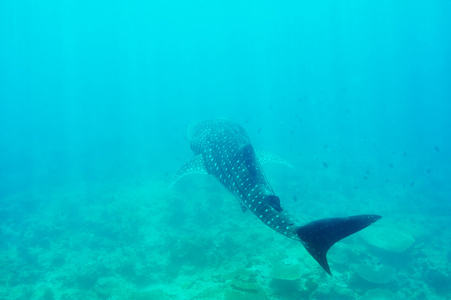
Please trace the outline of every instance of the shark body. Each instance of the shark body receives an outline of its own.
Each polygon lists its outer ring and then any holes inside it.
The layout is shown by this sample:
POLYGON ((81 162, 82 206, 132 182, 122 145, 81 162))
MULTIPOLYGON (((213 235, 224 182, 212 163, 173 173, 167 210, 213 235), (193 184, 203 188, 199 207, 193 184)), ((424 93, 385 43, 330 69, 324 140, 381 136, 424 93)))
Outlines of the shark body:
POLYGON ((291 214, 284 209, 279 199, 273 191, 262 170, 259 155, 254 150, 246 131, 238 124, 226 119, 217 119, 202 122, 190 128, 188 134, 195 157, 192 161, 188 162, 176 175, 176 181, 183 176, 190 173, 198 173, 214 175, 222 184, 226 188, 240 200, 243 206, 247 208, 259 218, 263 223, 281 234, 301 242, 306 249, 329 275, 331 274, 326 255, 331 246, 338 241, 366 227, 380 219, 380 215, 360 215, 341 218, 322 219, 303 225, 291 214))

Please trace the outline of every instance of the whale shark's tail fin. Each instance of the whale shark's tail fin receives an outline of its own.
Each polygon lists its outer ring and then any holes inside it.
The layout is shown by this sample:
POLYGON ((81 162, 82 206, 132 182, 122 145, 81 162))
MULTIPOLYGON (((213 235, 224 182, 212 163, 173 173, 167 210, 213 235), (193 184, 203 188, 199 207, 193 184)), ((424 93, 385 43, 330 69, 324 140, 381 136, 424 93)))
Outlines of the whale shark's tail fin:
POLYGON ((297 230, 298 235, 306 249, 328 274, 332 275, 328 264, 326 255, 331 246, 340 240, 367 227, 381 218, 379 215, 359 215, 343 218, 331 218, 318 220, 299 227, 297 230))

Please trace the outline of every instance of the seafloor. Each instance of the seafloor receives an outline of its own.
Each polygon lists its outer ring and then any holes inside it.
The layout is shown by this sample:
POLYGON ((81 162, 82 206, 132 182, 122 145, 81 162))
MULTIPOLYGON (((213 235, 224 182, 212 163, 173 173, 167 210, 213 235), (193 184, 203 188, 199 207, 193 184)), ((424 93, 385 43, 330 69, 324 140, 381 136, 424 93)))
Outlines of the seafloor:
MULTIPOLYGON (((43 299, 127 299, 131 300, 180 299, 262 300, 267 299, 451 299, 451 238, 449 206, 444 200, 451 196, 439 188, 431 192, 426 180, 403 184, 402 176, 388 180, 369 174, 351 178, 343 176, 346 170, 330 167, 321 171, 329 174, 309 173, 270 167, 268 177, 285 207, 305 221, 328 217, 368 213, 382 214, 383 219, 363 231, 336 244, 328 254, 333 277, 328 276, 298 243, 273 232, 249 212, 243 213, 236 200, 211 177, 194 175, 183 179, 171 189, 168 178, 146 178, 97 184, 81 181, 63 185, 42 187, 11 193, 1 199, 0 216, 0 299, 43 299)), ((447 180, 438 177, 435 181, 438 187, 447 180)))

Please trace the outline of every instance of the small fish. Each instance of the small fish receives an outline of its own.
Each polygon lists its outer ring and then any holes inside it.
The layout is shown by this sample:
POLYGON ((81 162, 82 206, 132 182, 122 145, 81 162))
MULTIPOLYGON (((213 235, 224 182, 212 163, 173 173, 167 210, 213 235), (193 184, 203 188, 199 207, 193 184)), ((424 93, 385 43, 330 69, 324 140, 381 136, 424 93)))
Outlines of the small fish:
POLYGON ((427 170, 428 175, 431 171, 431 169, 427 169, 427 170))
POLYGON ((328 166, 327 162, 323 162, 323 166, 326 168, 328 168, 328 166))
POLYGON ((260 126, 257 132, 257 134, 260 134, 262 130, 262 126, 261 128, 260 126))
POLYGON ((411 187, 416 183, 412 181, 410 184, 410 188, 411 187))
POLYGON ((403 152, 404 157, 407 157, 407 153, 405 152, 403 152))
POLYGON ((297 195, 293 195, 293 201, 296 202, 298 201, 297 197, 295 196, 297 195))
POLYGON ((371 173, 368 171, 366 171, 366 174, 369 175, 371 173))
POLYGON ((364 176, 363 179, 366 180, 369 178, 366 176, 364 176))
POLYGON ((388 166, 391 168, 394 168, 394 165, 391 163, 390 162, 388 166))
POLYGON ((306 98, 306 96, 305 95, 300 97, 296 100, 299 102, 301 102, 305 100, 306 98))
POLYGON ((303 121, 299 114, 297 113, 295 113, 296 120, 297 118, 301 124, 303 121))
POLYGON ((435 151, 440 152, 440 150, 438 146, 434 146, 435 151))

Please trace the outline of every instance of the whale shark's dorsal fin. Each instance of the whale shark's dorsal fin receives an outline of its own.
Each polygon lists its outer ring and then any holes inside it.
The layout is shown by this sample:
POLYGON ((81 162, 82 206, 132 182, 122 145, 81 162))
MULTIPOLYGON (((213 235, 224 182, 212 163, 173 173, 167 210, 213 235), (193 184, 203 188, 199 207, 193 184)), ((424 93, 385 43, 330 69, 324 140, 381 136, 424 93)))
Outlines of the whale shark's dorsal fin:
POLYGON ((255 152, 252 145, 251 144, 247 144, 243 146, 242 146, 239 151, 236 155, 238 157, 240 156, 244 162, 245 165, 254 167, 255 164, 257 159, 255 152))
POLYGON ((177 172, 174 176, 172 181, 171 183, 171 187, 176 183, 183 177, 187 175, 193 174, 197 174, 208 175, 208 173, 205 167, 203 159, 201 155, 196 155, 195 157, 183 165, 177 172))
POLYGON ((272 153, 256 149, 255 152, 257 158, 261 165, 263 165, 269 163, 276 163, 281 164, 287 166, 291 168, 294 168, 290 163, 278 156, 272 153))

